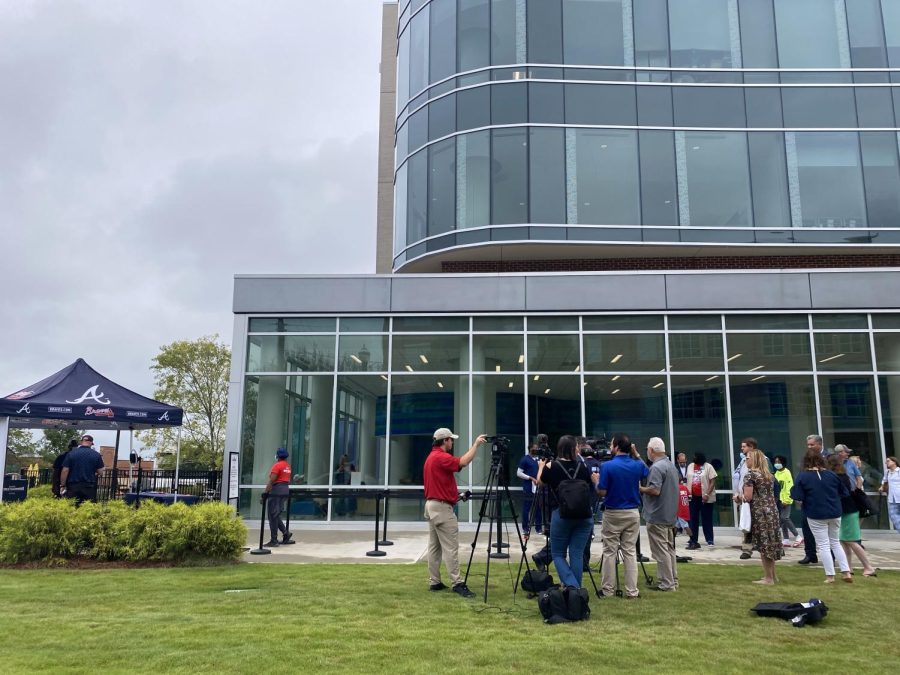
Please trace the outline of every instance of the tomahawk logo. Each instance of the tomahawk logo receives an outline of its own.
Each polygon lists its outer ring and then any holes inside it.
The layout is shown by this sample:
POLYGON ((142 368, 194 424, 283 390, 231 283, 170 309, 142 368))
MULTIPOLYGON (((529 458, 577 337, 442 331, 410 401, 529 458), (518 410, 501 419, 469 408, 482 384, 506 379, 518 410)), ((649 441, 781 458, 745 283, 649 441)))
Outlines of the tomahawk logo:
POLYGON ((102 405, 109 405, 111 401, 107 398, 104 398, 105 394, 102 392, 98 393, 97 390, 100 385, 94 385, 84 392, 84 394, 79 398, 75 400, 66 400, 67 403, 75 404, 79 404, 89 399, 94 401, 102 405))
POLYGON ((30 404, 26 403, 15 413, 18 414, 29 414, 31 413, 30 408, 30 404))
POLYGON ((169 421, 169 415, 168 411, 165 411, 158 419, 158 421, 169 421))

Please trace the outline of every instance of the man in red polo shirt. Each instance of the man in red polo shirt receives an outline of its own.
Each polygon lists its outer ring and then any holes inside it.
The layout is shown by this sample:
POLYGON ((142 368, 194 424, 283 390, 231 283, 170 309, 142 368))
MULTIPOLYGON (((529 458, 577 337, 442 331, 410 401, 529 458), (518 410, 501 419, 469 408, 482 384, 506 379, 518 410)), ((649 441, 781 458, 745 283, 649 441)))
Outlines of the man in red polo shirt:
POLYGON ((431 452, 424 463, 423 476, 425 499, 425 516, 429 526, 428 561, 431 591, 438 591, 448 588, 441 582, 440 565, 442 557, 451 581, 453 592, 467 598, 475 597, 460 577, 458 554, 459 546, 459 534, 458 523, 454 508, 458 500, 458 490, 454 474, 472 462, 479 446, 487 441, 485 435, 479 435, 465 454, 458 458, 453 455, 453 441, 459 437, 446 428, 439 428, 434 432, 431 452))

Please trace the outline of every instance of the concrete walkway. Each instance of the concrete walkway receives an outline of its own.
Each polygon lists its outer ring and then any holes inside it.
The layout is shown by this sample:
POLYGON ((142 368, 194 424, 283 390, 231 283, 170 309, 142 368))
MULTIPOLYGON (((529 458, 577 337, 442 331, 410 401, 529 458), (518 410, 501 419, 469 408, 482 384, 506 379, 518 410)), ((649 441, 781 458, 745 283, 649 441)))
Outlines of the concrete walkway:
MULTIPOLYGON (((251 555, 248 551, 243 558, 249 563, 346 563, 411 564, 427 559, 428 532, 423 526, 389 530, 388 537, 394 545, 378 547, 386 554, 382 557, 370 557, 365 554, 375 549, 374 525, 364 529, 352 529, 346 524, 326 526, 320 524, 294 523, 292 530, 297 544, 272 548, 269 555, 251 555)), ((686 551, 687 538, 680 535, 676 540, 677 555, 690 555, 693 563, 751 565, 759 565, 758 552, 749 560, 739 560, 741 535, 734 528, 715 528, 716 546, 694 551, 686 551)), ((880 569, 900 570, 900 534, 886 531, 869 534, 865 533, 864 545, 873 565, 880 569)), ((460 561, 463 565, 468 561, 475 532, 474 526, 460 525, 460 561)), ((485 561, 488 543, 487 530, 483 529, 479 534, 475 560, 485 561)), ((778 564, 794 564, 804 556, 803 547, 786 549, 786 555, 778 564)), ((536 535, 526 544, 529 557, 544 545, 544 536, 536 535)), ((248 547, 255 550, 259 544, 259 529, 249 531, 248 547)), ((521 552, 517 540, 509 551, 513 560, 518 564, 521 552)), ((592 563, 599 563, 600 548, 598 527, 597 542, 593 547, 592 563)), ((643 554, 649 556, 646 534, 642 527, 643 554)), ((860 566, 854 558, 854 569, 860 566)), ((515 529, 510 532, 515 539, 515 529)))

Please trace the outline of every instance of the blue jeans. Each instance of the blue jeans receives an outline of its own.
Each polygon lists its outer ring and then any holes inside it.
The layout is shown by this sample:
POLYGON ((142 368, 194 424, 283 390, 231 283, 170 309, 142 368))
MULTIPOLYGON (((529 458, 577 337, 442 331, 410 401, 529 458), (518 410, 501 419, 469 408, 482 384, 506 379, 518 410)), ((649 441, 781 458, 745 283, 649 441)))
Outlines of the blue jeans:
POLYGON ((890 520, 895 530, 900 534, 900 503, 888 503, 888 512, 890 520))
POLYGON ((550 534, 551 555, 562 585, 566 586, 581 587, 583 571, 583 558, 585 547, 591 532, 593 521, 591 517, 580 519, 566 519, 561 517, 557 509, 552 512, 550 534))

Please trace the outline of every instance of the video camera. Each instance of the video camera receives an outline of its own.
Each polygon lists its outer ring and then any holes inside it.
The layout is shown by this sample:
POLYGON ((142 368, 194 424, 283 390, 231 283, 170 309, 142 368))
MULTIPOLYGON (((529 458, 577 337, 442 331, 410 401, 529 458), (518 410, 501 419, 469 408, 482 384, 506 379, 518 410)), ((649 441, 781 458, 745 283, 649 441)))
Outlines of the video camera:
POLYGON ((602 434, 597 437, 586 438, 586 442, 590 449, 593 456, 597 458, 601 463, 613 458, 614 454, 611 449, 606 434, 602 434))
POLYGON ((492 464, 499 464, 504 457, 508 455, 510 443, 510 439, 504 436, 486 436, 485 438, 486 442, 491 443, 491 454, 492 464))

